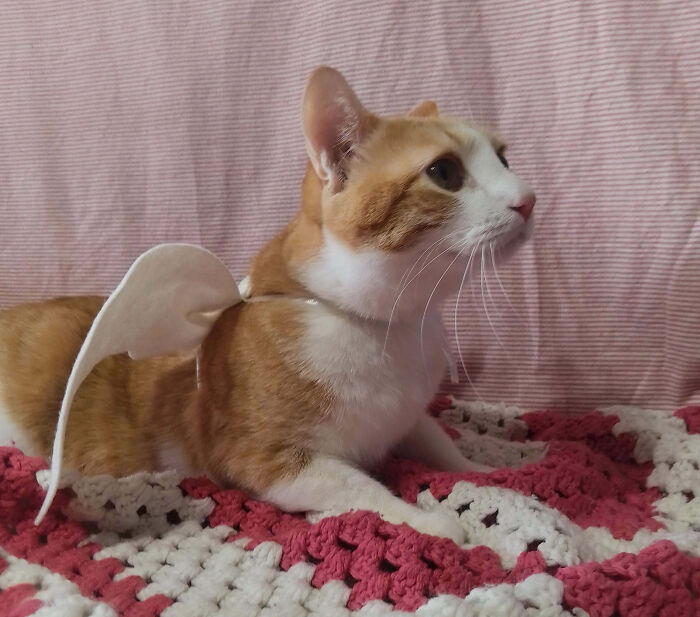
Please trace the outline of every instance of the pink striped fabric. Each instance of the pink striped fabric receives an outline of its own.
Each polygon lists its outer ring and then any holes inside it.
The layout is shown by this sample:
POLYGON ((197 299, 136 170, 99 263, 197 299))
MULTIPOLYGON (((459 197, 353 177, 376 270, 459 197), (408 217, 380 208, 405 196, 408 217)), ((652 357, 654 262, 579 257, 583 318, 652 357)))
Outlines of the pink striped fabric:
MULTIPOLYGON (((672 408, 700 399, 700 35, 700 4, 686 1, 610 2, 449 0, 429 3, 324 1, 155 3, 127 0, 120 2, 0 2, 0 301, 3 305, 65 293, 110 292, 137 254, 163 240, 200 243, 218 254, 242 277, 252 254, 291 217, 297 206, 304 155, 297 108, 306 74, 319 63, 331 63, 346 74, 370 108, 382 113, 403 112, 421 98, 435 98, 444 110, 490 123, 510 139, 510 164, 538 190, 537 231, 534 241, 500 275, 514 308, 509 307, 489 270, 483 300, 478 278, 460 306, 456 323, 470 377, 483 400, 509 400, 525 406, 588 407, 604 403, 632 403, 672 408)), ((453 331, 453 307, 447 306, 447 321, 453 331)), ((470 386, 461 385, 463 396, 476 397, 470 386)))

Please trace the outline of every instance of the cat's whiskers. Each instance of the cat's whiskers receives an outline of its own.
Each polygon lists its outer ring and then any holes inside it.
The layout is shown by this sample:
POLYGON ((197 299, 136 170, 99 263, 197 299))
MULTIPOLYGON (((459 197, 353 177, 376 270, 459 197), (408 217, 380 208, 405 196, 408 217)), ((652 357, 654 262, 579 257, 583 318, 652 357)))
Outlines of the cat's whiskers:
MULTIPOLYGON (((484 283, 488 297, 492 305, 496 312, 498 320, 503 324, 506 320, 505 320, 497 302, 491 292, 491 286, 488 281, 488 265, 485 254, 482 255, 484 278, 484 283)), ((512 358, 510 351, 506 345, 502 343, 502 339, 496 336, 499 344, 505 352, 508 358, 512 358)), ((486 249, 486 245, 483 248, 484 254, 486 249)), ((492 246, 492 241, 489 245, 492 246)))
MULTIPOLYGON (((482 245, 482 257, 484 277, 484 283, 487 295, 497 315, 499 321, 503 322, 503 317, 499 308, 491 292, 490 286, 488 282, 488 266, 485 255, 486 245, 482 245)), ((489 245, 493 244, 490 241, 489 245)))
POLYGON ((497 333, 488 310, 484 292, 484 246, 481 247, 480 272, 480 281, 482 302, 486 317, 492 331, 496 340, 501 347, 505 350, 505 347, 497 333))
POLYGON ((438 287, 452 266, 462 255, 462 250, 467 247, 468 240, 463 240, 455 258, 450 263, 446 268, 438 280, 430 294, 427 300, 425 308, 422 315, 420 327, 420 343, 422 359, 426 377, 428 379, 428 372, 424 349, 424 339, 423 335, 424 331, 424 325, 430 303, 438 287))
POLYGON ((474 256, 479 245, 477 243, 472 249, 471 253, 465 268, 460 284, 455 305, 454 314, 454 330, 459 359, 465 375, 472 389, 479 400, 483 401, 483 399, 472 381, 465 364, 461 348, 457 323, 459 305, 464 283, 470 272, 474 256))
POLYGON ((514 307, 504 287, 500 277, 498 273, 496 263, 494 251, 494 243, 490 241, 489 245, 491 254, 491 260, 494 274, 498 284, 509 306, 513 312, 517 314, 517 312, 514 307))
MULTIPOLYGON (((461 244, 464 240, 459 240, 442 251, 423 266, 404 286, 399 292, 391 310, 387 327, 382 353, 383 356, 386 352, 390 330, 393 320, 393 316, 400 300, 403 294, 408 288, 425 270, 429 266, 443 255, 461 244)), ((455 233, 454 231, 453 234, 449 234, 440 240, 443 241, 455 233)))
POLYGON ((447 234, 439 238, 434 242, 429 245, 413 263, 410 267, 405 270, 397 286, 397 287, 401 287, 405 280, 410 276, 414 269, 425 256, 426 262, 438 244, 461 232, 458 230, 447 234))
POLYGON ((517 317, 525 322, 525 328, 531 343, 535 348, 537 344, 534 338, 532 325, 529 316, 523 317, 522 313, 517 311, 513 305, 501 281, 496 268, 496 260, 494 254, 494 249, 492 246, 492 261, 494 272, 504 295, 509 305, 513 312, 517 317))
MULTIPOLYGON (((462 230, 457 230, 445 235, 441 240, 445 240, 449 238, 453 238, 455 236, 464 234, 462 230)), ((437 249, 437 242, 435 242, 430 246, 432 247, 429 253, 425 256, 426 262, 437 249)))

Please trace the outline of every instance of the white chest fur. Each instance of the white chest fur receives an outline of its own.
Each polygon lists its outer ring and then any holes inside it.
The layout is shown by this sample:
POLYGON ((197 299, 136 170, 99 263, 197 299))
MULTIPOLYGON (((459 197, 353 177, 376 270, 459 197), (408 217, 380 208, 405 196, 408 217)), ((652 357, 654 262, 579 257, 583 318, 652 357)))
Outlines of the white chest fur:
POLYGON ((335 405, 328 419, 319 427, 315 448, 326 454, 351 460, 363 466, 376 463, 408 433, 435 393, 444 370, 444 357, 442 351, 442 325, 437 312, 430 312, 426 317, 423 329, 423 342, 421 346, 420 324, 393 324, 387 337, 387 323, 364 320, 319 304, 304 307, 305 334, 301 342, 301 351, 306 371, 313 377, 331 389, 334 395, 335 405))

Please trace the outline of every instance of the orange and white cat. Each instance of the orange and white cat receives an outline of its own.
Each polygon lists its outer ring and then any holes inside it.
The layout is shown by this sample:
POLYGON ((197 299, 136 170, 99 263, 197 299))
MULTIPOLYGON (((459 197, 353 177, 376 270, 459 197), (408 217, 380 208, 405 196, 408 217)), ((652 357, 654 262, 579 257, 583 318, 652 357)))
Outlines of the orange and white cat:
MULTIPOLYGON (((90 474, 126 475, 138 471, 174 467, 185 473, 205 472, 222 484, 238 486, 289 511, 375 510, 392 523, 406 522, 422 532, 463 540, 463 528, 451 512, 423 510, 400 499, 365 472, 391 452, 423 461, 434 469, 481 472, 489 469, 466 459, 434 420, 425 413, 445 370, 443 327, 439 315, 440 301, 458 289, 468 271, 468 260, 483 258, 483 246, 508 254, 528 234, 535 197, 529 187, 506 167, 502 143, 493 134, 462 121, 439 115, 435 103, 423 102, 406 117, 382 118, 367 111, 339 72, 322 66, 311 75, 303 99, 302 121, 310 162, 303 183, 302 207, 292 222, 260 251, 243 286, 248 300, 223 312, 198 351, 133 361, 125 354, 103 359, 79 388, 68 422, 64 457, 68 466, 90 474)), ((84 296, 18 306, 0 313, 0 443, 14 442, 29 454, 49 456, 65 385, 77 352, 104 299, 84 296)))

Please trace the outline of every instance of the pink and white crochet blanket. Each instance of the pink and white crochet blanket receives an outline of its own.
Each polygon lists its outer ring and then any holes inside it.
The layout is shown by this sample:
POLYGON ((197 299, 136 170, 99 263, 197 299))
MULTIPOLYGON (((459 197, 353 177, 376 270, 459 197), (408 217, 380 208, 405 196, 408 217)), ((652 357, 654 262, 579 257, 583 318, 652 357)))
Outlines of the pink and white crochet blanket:
POLYGON ((438 398, 432 409, 470 457, 502 468, 489 474, 436 472, 409 461, 391 460, 381 470, 382 476, 400 495, 426 509, 445 508, 458 517, 468 532, 469 544, 459 547, 448 540, 421 535, 406 526, 389 525, 370 512, 333 513, 311 518, 282 512, 237 490, 222 489, 205 478, 180 478, 172 473, 142 474, 120 479, 65 474, 58 499, 39 528, 32 521, 42 500, 47 479, 46 461, 26 457, 17 449, 0 448, 0 617, 157 617, 275 617, 378 617, 416 614, 425 617, 694 617, 700 616, 700 407, 686 407, 673 415, 632 407, 617 407, 575 416, 546 412, 525 413, 511 406, 461 402, 438 398))

